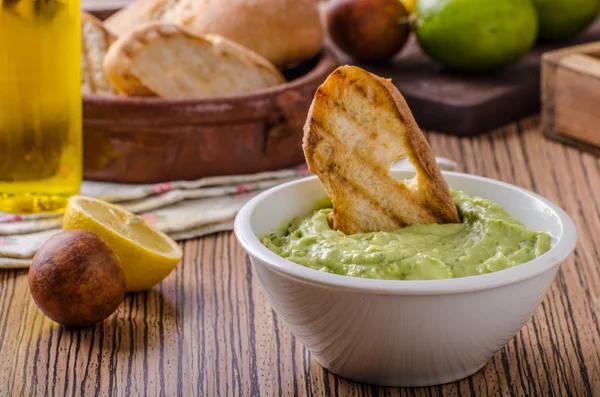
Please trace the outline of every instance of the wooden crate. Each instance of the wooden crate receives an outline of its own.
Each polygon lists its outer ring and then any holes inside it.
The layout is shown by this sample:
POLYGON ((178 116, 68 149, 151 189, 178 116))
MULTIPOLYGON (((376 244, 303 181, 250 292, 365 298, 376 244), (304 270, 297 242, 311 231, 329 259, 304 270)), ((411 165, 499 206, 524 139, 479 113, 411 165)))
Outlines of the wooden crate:
POLYGON ((545 136, 574 146, 578 148, 600 156, 600 41, 545 53, 543 57, 542 78, 542 129, 545 136))

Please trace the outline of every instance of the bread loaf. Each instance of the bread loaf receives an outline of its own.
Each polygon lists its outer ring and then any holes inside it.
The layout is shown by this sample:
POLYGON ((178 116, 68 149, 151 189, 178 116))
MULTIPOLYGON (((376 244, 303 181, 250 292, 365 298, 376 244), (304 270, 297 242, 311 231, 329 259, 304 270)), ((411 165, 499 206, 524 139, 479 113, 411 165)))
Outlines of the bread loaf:
POLYGON ((323 43, 323 32, 316 0, 170 0, 160 20, 177 24, 197 35, 215 33, 226 37, 260 54, 277 66, 282 66, 309 58, 317 54, 323 43))
POLYGON ((107 74, 113 83, 119 90, 128 95, 156 95, 167 98, 189 98, 218 97, 245 94, 283 83, 285 79, 273 65, 261 56, 229 40, 217 35, 196 36, 175 25, 154 22, 145 25, 119 38, 111 47, 105 58, 104 67, 107 74))
POLYGON ((127 34, 136 28, 146 23, 160 20, 166 8, 168 0, 137 0, 114 14, 104 21, 105 28, 115 35, 120 36, 127 34))
POLYGON ((81 16, 82 66, 82 93, 90 95, 116 95, 116 90, 106 76, 103 69, 103 59, 110 45, 116 38, 104 29, 102 23, 96 18, 87 12, 83 12, 81 16))

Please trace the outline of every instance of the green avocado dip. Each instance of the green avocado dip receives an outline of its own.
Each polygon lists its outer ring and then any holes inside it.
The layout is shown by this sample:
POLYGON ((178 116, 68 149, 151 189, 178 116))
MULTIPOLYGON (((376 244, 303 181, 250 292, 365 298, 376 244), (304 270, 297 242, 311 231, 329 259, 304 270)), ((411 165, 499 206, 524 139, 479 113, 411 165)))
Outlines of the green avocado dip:
POLYGON ((321 271, 354 277, 399 280, 425 280, 455 278, 489 273, 523 264, 541 255, 550 249, 551 239, 549 234, 530 230, 510 215, 499 205, 485 199, 470 196, 463 192, 452 190, 452 194, 462 220, 461 224, 443 224, 413 225, 391 232, 383 232, 349 235, 331 229, 326 218, 332 207, 315 211, 309 216, 296 219, 286 228, 263 237, 261 242, 273 252, 295 263, 321 271))

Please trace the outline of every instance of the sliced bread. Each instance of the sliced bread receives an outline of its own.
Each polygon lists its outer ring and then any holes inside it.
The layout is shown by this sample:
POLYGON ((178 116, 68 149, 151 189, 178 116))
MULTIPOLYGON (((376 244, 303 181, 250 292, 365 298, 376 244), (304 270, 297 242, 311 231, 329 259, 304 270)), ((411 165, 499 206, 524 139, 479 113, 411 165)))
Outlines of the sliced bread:
POLYGON ((461 222, 448 186, 436 162, 432 151, 401 94, 391 81, 381 78, 355 66, 343 66, 334 71, 317 91, 310 109, 304 131, 303 149, 310 171, 318 175, 333 203, 333 209, 329 219, 333 228, 348 234, 395 230, 413 224, 446 223, 461 222), (416 170, 416 177, 409 181, 397 181, 389 173, 392 163, 403 158, 408 158, 416 170))
POLYGON ((227 39, 216 35, 196 36, 173 24, 166 24, 153 22, 145 25, 121 37, 112 45, 105 58, 104 65, 106 73, 115 86, 126 95, 145 95, 154 94, 166 98, 194 98, 231 96, 249 93, 285 82, 284 77, 271 63, 259 55, 227 39))
POLYGON ((116 95, 116 90, 105 74, 103 68, 103 60, 108 49, 112 42, 116 40, 115 36, 105 30, 100 20, 86 12, 82 12, 81 19, 82 63, 82 93, 90 95, 116 95))

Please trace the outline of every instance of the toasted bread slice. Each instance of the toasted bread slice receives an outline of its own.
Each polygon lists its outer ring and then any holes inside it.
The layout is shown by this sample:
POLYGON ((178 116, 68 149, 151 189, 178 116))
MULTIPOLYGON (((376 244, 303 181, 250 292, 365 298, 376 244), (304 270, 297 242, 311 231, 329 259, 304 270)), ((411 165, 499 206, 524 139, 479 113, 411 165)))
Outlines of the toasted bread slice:
POLYGON ((137 0, 109 17, 103 23, 106 29, 118 36, 125 35, 138 27, 149 22, 160 20, 166 10, 169 0, 137 0))
POLYGON ((389 80, 380 78, 358 67, 344 66, 334 71, 316 93, 305 125, 303 147, 310 171, 318 175, 333 203, 333 210, 329 218, 332 228, 348 234, 395 230, 408 225, 419 224, 460 222, 456 207, 430 147, 415 121, 410 110, 401 94, 389 80), (407 157, 416 169, 416 177, 410 181, 396 181, 389 175, 391 163, 407 157))
POLYGON ((112 42, 116 40, 115 36, 105 30, 100 20, 86 12, 82 12, 81 19, 82 60, 82 90, 83 94, 105 95, 116 95, 116 90, 105 74, 103 68, 103 60, 108 49, 112 42))
POLYGON ((173 24, 151 23, 143 26, 117 40, 110 49, 105 59, 104 67, 107 74, 113 83, 122 91, 128 95, 146 95, 145 89, 159 96, 167 98, 190 98, 217 97, 244 94, 283 83, 285 79, 271 63, 259 55, 227 39, 216 35, 196 36, 173 24))

